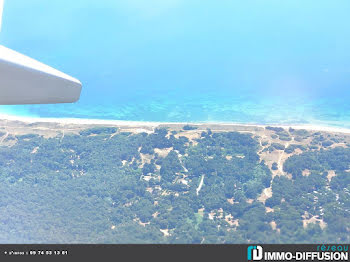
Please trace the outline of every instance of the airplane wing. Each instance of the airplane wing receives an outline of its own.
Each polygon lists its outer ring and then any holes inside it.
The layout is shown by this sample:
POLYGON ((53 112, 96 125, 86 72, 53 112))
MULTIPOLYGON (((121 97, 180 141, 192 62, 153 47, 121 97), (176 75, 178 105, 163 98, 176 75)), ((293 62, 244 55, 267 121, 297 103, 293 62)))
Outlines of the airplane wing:
MULTIPOLYGON (((80 81, 59 71, 33 59, 0 45, 0 104, 4 105, 19 104, 39 104, 62 103, 70 103, 75 102, 79 99, 82 87, 82 85, 80 81)), ((1 25, 4 0, 0 0, 0 31, 1 29, 1 25)))

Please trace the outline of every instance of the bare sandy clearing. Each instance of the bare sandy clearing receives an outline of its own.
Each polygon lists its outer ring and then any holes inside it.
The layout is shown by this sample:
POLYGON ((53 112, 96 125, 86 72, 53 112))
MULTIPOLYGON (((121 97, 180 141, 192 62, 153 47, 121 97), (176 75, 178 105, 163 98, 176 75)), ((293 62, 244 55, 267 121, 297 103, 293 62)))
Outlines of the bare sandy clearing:
POLYGON ((334 176, 335 178, 336 176, 336 174, 334 170, 332 170, 328 171, 328 173, 327 177, 329 184, 334 176))
POLYGON ((310 214, 309 213, 305 211, 305 214, 302 216, 303 220, 303 227, 306 228, 307 228, 309 224, 319 224, 321 229, 325 229, 327 225, 324 221, 317 216, 310 216, 310 214))
POLYGON ((162 149, 156 148, 154 149, 155 153, 159 155, 160 157, 164 158, 174 149, 171 147, 169 148, 162 149))
POLYGON ((272 197, 272 189, 270 186, 269 188, 265 188, 261 194, 257 199, 258 201, 264 203, 265 205, 266 200, 272 197))

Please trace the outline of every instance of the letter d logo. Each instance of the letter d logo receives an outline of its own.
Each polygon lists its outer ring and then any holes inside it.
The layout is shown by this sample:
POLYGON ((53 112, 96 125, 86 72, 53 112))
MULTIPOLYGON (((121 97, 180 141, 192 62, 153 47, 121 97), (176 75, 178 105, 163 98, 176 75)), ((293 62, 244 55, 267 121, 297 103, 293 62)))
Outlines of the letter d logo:
POLYGON ((247 259, 250 260, 259 261, 257 260, 262 260, 263 256, 263 248, 260 246, 249 246, 247 250, 247 259))

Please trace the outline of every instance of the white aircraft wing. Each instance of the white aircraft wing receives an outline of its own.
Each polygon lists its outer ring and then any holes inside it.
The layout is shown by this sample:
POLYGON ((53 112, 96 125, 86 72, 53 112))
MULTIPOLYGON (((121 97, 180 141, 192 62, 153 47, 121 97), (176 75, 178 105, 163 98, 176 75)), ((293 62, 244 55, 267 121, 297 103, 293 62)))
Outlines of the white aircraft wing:
MULTIPOLYGON (((61 103, 67 103, 76 102, 80 96, 82 85, 80 81, 57 70, 28 57, 5 47, 0 45, 0 104, 6 105, 17 104, 38 104, 61 103)), ((1 25, 1 19, 3 8, 3 0, 0 0, 0 27, 1 25)))

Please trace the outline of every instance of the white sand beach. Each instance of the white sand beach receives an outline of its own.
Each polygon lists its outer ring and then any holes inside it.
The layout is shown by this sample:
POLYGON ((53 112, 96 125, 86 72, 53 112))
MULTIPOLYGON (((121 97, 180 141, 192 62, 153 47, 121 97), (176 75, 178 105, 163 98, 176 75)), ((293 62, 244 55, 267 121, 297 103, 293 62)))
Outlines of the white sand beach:
POLYGON ((97 125, 127 127, 144 127, 155 128, 159 126, 168 126, 173 127, 178 126, 189 125, 201 127, 203 128, 218 127, 218 126, 225 127, 225 130, 236 127, 257 128, 266 128, 267 126, 276 127, 281 127, 286 129, 290 128, 297 129, 304 129, 310 131, 317 131, 350 134, 350 128, 346 128, 323 125, 313 124, 307 124, 303 125, 299 124, 293 125, 276 124, 266 125, 250 123, 240 123, 218 122, 194 122, 196 123, 188 122, 158 122, 136 121, 112 120, 94 119, 72 118, 52 118, 30 117, 20 116, 5 114, 0 114, 0 121, 17 121, 25 123, 23 124, 43 123, 54 123, 62 125, 73 125, 86 126, 97 125))

